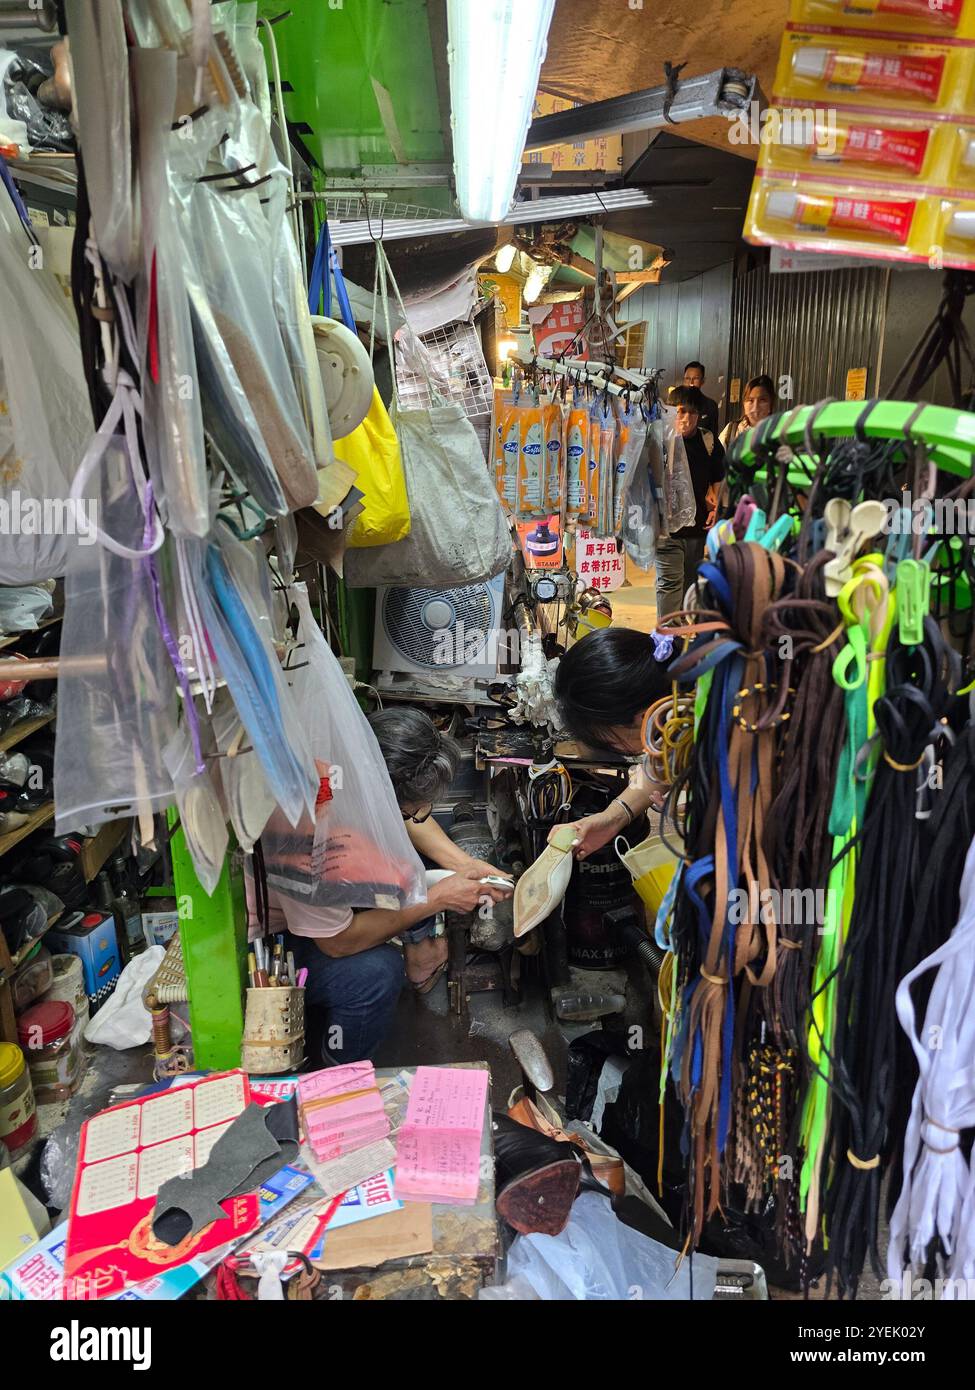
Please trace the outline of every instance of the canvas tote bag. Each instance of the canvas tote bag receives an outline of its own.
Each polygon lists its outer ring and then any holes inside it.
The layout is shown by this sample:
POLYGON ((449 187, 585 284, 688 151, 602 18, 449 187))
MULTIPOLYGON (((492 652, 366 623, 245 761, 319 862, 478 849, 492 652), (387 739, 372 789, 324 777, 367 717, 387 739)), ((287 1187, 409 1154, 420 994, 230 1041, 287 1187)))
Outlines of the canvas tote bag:
MULTIPOLYGON (((399 441, 411 517, 410 535, 394 543, 346 552, 343 575, 350 587, 394 586, 420 588, 452 587, 484 581, 502 572, 510 561, 512 545, 510 531, 474 427, 459 405, 444 402, 427 408, 405 410, 400 407, 395 366, 395 347, 389 327, 388 285, 391 281, 405 319, 407 315, 381 241, 376 241, 377 279, 385 315, 392 362, 393 400, 390 416, 399 441)), ((417 341, 411 344, 412 357, 423 354, 423 345, 417 341)))

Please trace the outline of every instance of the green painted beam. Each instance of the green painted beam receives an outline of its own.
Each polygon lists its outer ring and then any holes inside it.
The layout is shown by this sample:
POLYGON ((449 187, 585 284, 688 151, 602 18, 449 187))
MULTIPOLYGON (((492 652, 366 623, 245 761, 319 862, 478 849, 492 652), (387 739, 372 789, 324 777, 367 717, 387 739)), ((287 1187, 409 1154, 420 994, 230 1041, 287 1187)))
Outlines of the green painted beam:
MULTIPOLYGON (((445 163, 449 155, 443 131, 427 0, 290 0, 291 15, 273 27, 283 81, 293 88, 284 95, 288 121, 308 124, 312 133, 303 137, 310 152, 328 174, 355 172, 360 166, 405 163, 445 163)), ((260 0, 259 15, 270 20, 283 10, 281 0, 260 0)), ((267 46, 266 32, 261 28, 262 42, 267 46)))

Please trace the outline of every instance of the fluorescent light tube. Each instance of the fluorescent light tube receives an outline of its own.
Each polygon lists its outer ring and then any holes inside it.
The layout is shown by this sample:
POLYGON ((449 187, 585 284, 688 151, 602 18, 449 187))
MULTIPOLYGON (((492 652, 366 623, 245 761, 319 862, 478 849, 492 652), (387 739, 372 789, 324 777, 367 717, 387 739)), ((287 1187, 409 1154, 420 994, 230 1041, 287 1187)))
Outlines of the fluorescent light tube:
POLYGON ((556 0, 448 0, 448 45, 456 194, 464 220, 498 224, 507 214, 514 195, 556 0))
POLYGON ((498 251, 495 258, 495 264, 498 272, 504 274, 510 270, 517 253, 517 248, 514 242, 509 242, 502 246, 498 251))

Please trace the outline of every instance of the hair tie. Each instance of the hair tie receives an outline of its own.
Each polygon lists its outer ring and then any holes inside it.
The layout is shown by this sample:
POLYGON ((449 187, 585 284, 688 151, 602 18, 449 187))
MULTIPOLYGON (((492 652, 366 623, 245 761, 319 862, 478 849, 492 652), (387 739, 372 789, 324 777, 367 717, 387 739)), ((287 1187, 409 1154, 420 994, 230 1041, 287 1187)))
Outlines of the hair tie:
POLYGON ((655 631, 650 635, 654 646, 654 659, 659 663, 667 662, 671 659, 674 647, 674 638, 662 635, 655 631))

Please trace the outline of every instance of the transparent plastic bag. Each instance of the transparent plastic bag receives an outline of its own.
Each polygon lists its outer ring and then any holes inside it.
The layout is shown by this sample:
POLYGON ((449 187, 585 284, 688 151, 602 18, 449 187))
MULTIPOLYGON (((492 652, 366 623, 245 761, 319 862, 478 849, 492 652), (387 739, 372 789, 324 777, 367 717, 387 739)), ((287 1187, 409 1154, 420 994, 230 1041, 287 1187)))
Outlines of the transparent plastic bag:
POLYGON ((313 618, 305 585, 295 585, 291 593, 298 612, 303 666, 292 674, 294 696, 308 735, 321 783, 314 817, 305 817, 293 830, 275 813, 262 837, 268 884, 278 892, 312 906, 399 910, 426 900, 426 882, 423 866, 409 840, 379 746, 338 662, 313 618))
POLYGON ((697 509, 692 480, 683 439, 674 429, 674 413, 670 413, 664 420, 663 493, 663 521, 668 535, 694 524, 696 519, 697 509))
POLYGON ((133 131, 130 82, 124 78, 130 62, 121 0, 66 0, 75 117, 81 145, 85 153, 85 175, 96 243, 108 267, 126 283, 131 282, 139 263, 138 213, 139 201, 134 192, 133 131))
POLYGON ((614 529, 618 534, 631 483, 644 454, 649 426, 649 417, 641 407, 617 398, 616 403, 617 429, 617 458, 614 487, 614 529))
POLYGON ((220 878, 229 840, 224 814, 209 774, 205 768, 201 771, 196 764, 190 736, 184 727, 174 733, 163 751, 163 760, 171 777, 185 840, 194 864, 196 874, 208 895, 212 894, 220 878))
POLYGON ((318 496, 318 480, 314 454, 278 326, 272 294, 274 253, 262 203, 264 186, 248 189, 232 184, 224 189, 219 182, 200 182, 197 175, 182 192, 191 242, 219 335, 258 424, 289 506, 293 509, 314 504, 318 496))
POLYGON ((247 597, 236 586, 222 551, 244 544, 221 536, 221 545, 186 542, 193 588, 199 599, 201 614, 223 678, 227 683, 251 745, 260 760, 277 804, 291 825, 313 809, 318 786, 308 740, 292 694, 271 641, 265 635, 272 631, 269 614, 251 611, 247 597))
POLYGON ((660 512, 654 479, 663 477, 662 422, 658 420, 650 424, 647 431, 644 451, 630 480, 621 513, 620 532, 628 557, 642 570, 647 571, 655 564, 657 535, 660 527, 660 512))
POLYGON ((312 443, 317 467, 325 467, 334 461, 331 429, 313 328, 308 308, 308 297, 299 255, 285 210, 288 193, 288 185, 282 169, 265 188, 269 189, 268 200, 264 205, 274 252, 273 262, 274 270, 273 286, 274 306, 295 389, 312 443))
POLYGON ((209 529, 208 484, 200 390, 193 348, 193 333, 183 271, 183 255, 171 200, 168 167, 176 89, 176 54, 163 50, 135 50, 133 57, 139 121, 139 170, 144 264, 137 285, 144 359, 141 377, 146 425, 145 446, 157 502, 170 530, 176 535, 203 536, 209 529))
POLYGON ((71 483, 91 436, 92 420, 77 331, 69 303, 51 270, 31 262, 31 247, 6 192, 0 193, 0 508, 7 513, 0 550, 0 585, 18 585, 63 575, 71 551, 90 540, 85 509, 68 503, 71 483))
POLYGON ((58 734, 55 746, 56 833, 125 816, 154 814, 173 804, 172 782, 162 760, 162 751, 176 728, 176 684, 173 666, 158 622, 152 558, 143 552, 146 529, 145 503, 135 486, 126 437, 114 434, 102 451, 97 472, 91 471, 84 487, 97 503, 98 529, 105 543, 75 549, 65 580, 66 603, 60 652, 58 734))
POLYGON ((718 1264, 715 1258, 698 1254, 685 1262, 672 1250, 620 1221, 606 1197, 593 1192, 583 1192, 574 1202, 567 1225, 557 1237, 537 1234, 517 1236, 507 1255, 508 1280, 520 1290, 524 1280, 542 1300, 629 1301, 710 1301, 714 1294, 718 1264))
POLYGON ((0 634, 6 634, 36 630, 39 624, 53 609, 53 595, 48 588, 41 586, 23 586, 19 587, 0 588, 0 634))
POLYGON ((198 179, 205 174, 210 147, 219 139, 225 125, 223 114, 214 110, 175 134, 171 151, 171 173, 197 369, 201 391, 204 429, 219 457, 268 515, 283 515, 289 508, 270 453, 250 400, 218 328, 209 300, 207 272, 197 253, 197 230, 193 221, 194 195, 198 179))
POLYGON ((238 844, 246 854, 250 854, 256 841, 262 834, 275 808, 275 802, 260 762, 254 751, 243 746, 246 734, 237 711, 227 690, 220 690, 211 715, 211 727, 219 756, 214 763, 223 807, 233 827, 238 844))

